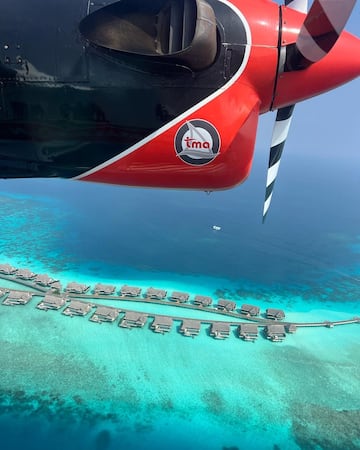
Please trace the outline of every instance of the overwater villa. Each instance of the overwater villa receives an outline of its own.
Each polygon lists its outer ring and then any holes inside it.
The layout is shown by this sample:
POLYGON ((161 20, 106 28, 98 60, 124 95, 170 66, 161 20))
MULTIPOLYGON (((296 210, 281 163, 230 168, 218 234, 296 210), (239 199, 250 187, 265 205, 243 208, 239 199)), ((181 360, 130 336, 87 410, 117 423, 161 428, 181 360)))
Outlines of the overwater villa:
POLYGON ((207 296, 196 295, 194 299, 194 304, 199 306, 206 307, 210 306, 211 305, 213 300, 212 299, 211 297, 207 296))
POLYGON ((248 304, 243 304, 241 307, 240 313, 244 315, 251 316, 255 316, 259 315, 260 311, 260 308, 257 306, 252 305, 248 304))
POLYGON ((139 297, 141 294, 141 288, 135 286, 123 285, 120 290, 120 296, 127 297, 139 297))
POLYGON ((151 287, 147 289, 146 293, 146 297, 149 298, 154 299, 161 300, 165 299, 167 295, 167 291, 165 290, 160 289, 156 289, 152 287, 151 287))
POLYGON ((115 291, 115 286, 105 284, 97 283, 94 289, 94 293, 97 295, 110 295, 114 293, 115 291))
POLYGON ((193 337, 198 335, 200 331, 201 327, 201 322, 198 320, 188 319, 184 319, 180 328, 180 334, 181 332, 184 336, 188 336, 193 337))
POLYGON ((89 312, 92 308, 94 305, 90 303, 78 301, 79 300, 71 300, 70 304, 69 305, 62 313, 69 316, 77 315, 80 316, 84 316, 89 313, 89 312))
POLYGON ((165 316, 155 316, 153 321, 150 327, 154 332, 164 334, 165 332, 169 332, 173 324, 173 320, 171 317, 165 316))
POLYGON ((210 336, 212 336, 216 339, 224 339, 230 336, 230 326, 228 323, 224 322, 214 322, 216 323, 212 323, 210 331, 210 336))
POLYGON ((257 324, 247 323, 243 323, 238 326, 238 333, 239 337, 246 341, 255 341, 258 337, 258 328, 257 324))
POLYGON ((62 285, 59 281, 55 281, 55 282, 51 284, 51 289, 52 291, 60 293, 62 290, 62 285))
POLYGON ((91 288, 88 285, 75 282, 69 282, 67 286, 65 290, 65 291, 69 293, 80 294, 84 294, 91 288))
POLYGON ((274 320, 281 320, 285 318, 285 314, 283 310, 277 309, 268 308, 267 310, 266 308, 266 318, 274 320))
POLYGON ((296 332, 297 328, 298 327, 294 324, 291 323, 285 326, 287 333, 294 334, 296 332))
POLYGON ((42 286, 47 287, 51 286, 55 281, 59 281, 50 277, 46 274, 39 274, 34 278, 34 282, 42 286))
POLYGON ((28 269, 18 269, 16 273, 15 274, 16 277, 25 280, 31 280, 36 277, 36 274, 30 270, 28 269))
POLYGON ((148 319, 148 315, 142 313, 131 311, 126 311, 125 315, 119 324, 120 327, 128 328, 139 327, 143 327, 148 319))
POLYGON ((170 299, 171 300, 179 303, 183 303, 187 302, 189 298, 189 294, 184 292, 174 291, 171 296, 170 299))
POLYGON ((48 309, 54 310, 58 310, 66 304, 67 298, 65 297, 58 296, 51 294, 46 294, 44 298, 41 302, 38 303, 37 308, 43 310, 50 310, 48 309))
POLYGON ((9 275, 16 274, 14 273, 18 270, 16 268, 7 263, 5 264, 0 264, 0 273, 5 275, 9 275))
POLYGON ((119 316, 120 310, 116 308, 104 306, 98 306, 95 312, 91 318, 90 319, 91 321, 100 323, 103 322, 114 322, 117 318, 119 316))
POLYGON ((24 305, 28 303, 32 298, 33 294, 29 292, 22 291, 10 290, 7 296, 3 302, 2 303, 2 304, 7 306, 24 305))
POLYGON ((233 301, 223 299, 219 299, 216 307, 220 310, 224 310, 229 311, 227 312, 234 311, 236 308, 236 303, 233 301))
POLYGON ((280 324, 272 324, 265 327, 264 331, 266 338, 272 341, 277 342, 284 340, 286 336, 285 327, 284 325, 280 324))

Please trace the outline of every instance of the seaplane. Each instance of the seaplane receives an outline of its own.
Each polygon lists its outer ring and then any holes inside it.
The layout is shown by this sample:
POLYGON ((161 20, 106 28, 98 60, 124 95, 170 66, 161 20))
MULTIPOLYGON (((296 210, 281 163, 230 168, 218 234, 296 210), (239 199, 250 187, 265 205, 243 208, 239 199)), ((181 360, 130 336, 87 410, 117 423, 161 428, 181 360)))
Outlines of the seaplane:
POLYGON ((309 8, 307 0, 287 0, 282 4, 266 0, 0 0, 0 178, 54 177, 131 186, 203 190, 207 192, 230 188, 245 181, 251 171, 259 116, 276 110, 276 116, 269 158, 263 218, 268 212, 295 104, 330 90, 359 77, 360 73, 360 39, 344 30, 357 0, 314 0, 309 8))

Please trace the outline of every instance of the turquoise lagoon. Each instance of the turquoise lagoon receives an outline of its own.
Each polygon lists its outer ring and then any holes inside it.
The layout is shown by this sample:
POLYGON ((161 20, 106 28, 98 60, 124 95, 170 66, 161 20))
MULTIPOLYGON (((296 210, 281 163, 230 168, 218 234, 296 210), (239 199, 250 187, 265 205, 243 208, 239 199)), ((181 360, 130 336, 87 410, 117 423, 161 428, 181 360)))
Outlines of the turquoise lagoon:
MULTIPOLYGON (((283 449, 360 449, 360 325, 350 325, 333 328, 302 329, 278 345, 261 338, 254 344, 242 342, 234 334, 224 341, 212 340, 204 326, 198 338, 188 339, 174 331, 162 337, 146 329, 126 331, 113 324, 96 325, 83 318, 68 318, 57 312, 36 311, 34 298, 26 307, 0 307, 0 432, 2 449, 171 449, 283 449)), ((291 320, 305 321, 346 319, 360 314, 359 209, 352 206, 359 201, 355 166, 336 186, 326 182, 342 163, 329 158, 324 171, 307 168, 307 180, 294 192, 279 187, 266 226, 260 224, 263 179, 256 172, 245 185, 232 191, 210 194, 120 188, 54 180, 4 181, 0 183, 1 262, 7 262, 58 278, 65 284, 70 281, 94 283, 136 284, 145 288, 150 286, 233 299, 238 303, 251 302, 263 308, 282 307, 291 320), (212 231, 212 224, 222 225, 221 232, 212 231)), ((295 163, 282 172, 283 187, 292 182, 303 161, 299 155, 295 163)), ((137 309, 159 312, 161 307, 137 304, 137 309)), ((176 309, 176 315, 196 314, 176 309)))

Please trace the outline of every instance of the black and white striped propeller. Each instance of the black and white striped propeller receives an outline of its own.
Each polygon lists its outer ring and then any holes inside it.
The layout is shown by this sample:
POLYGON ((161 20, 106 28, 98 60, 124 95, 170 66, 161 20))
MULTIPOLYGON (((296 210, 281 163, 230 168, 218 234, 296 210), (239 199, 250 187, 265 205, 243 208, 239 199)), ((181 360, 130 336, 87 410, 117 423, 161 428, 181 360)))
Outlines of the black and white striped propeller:
MULTIPOLYGON (((311 65, 319 61, 331 50, 345 26, 355 4, 356 0, 314 0, 301 28, 296 42, 285 49, 285 56, 284 71, 304 70, 311 65)), ((267 175, 265 199, 263 213, 263 223, 268 213, 272 198, 273 190, 278 172, 283 149, 287 138, 295 105, 291 105, 278 109, 273 131, 267 175)), ((286 6, 304 13, 306 13, 308 7, 307 0, 285 0, 286 6)))

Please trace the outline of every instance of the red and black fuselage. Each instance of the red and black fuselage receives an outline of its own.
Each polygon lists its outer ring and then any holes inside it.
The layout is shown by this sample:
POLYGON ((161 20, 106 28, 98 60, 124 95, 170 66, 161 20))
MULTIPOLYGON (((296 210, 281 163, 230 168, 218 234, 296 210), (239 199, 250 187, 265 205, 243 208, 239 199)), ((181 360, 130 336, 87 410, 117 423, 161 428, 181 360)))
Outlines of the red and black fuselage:
POLYGON ((266 0, 133 0, 92 2, 84 0, 2 0, 0 7, 0 177, 63 177, 116 184, 210 190, 228 188, 245 180, 251 168, 259 114, 289 105, 326 91, 360 75, 360 62, 352 56, 360 51, 359 40, 344 31, 330 54, 318 63, 305 70, 286 72, 281 65, 282 48, 295 42, 304 18, 303 14, 266 0))

